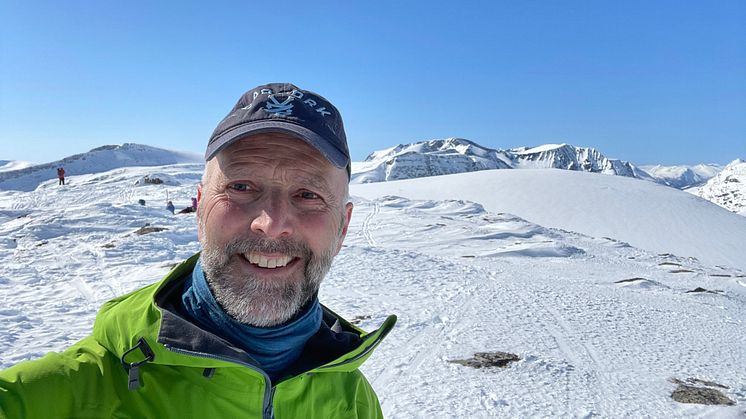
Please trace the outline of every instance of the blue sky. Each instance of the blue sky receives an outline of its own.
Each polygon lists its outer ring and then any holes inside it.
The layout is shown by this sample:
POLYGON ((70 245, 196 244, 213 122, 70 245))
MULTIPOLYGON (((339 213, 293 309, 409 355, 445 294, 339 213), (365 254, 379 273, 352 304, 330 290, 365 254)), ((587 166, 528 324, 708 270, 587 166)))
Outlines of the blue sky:
POLYGON ((3 0, 0 4, 0 159, 48 162, 102 145, 133 142, 202 154, 213 129, 245 90, 270 81, 288 81, 326 96, 340 109, 345 120, 353 160, 361 160, 375 150, 432 138, 463 137, 494 149, 562 142, 599 148, 605 155, 639 164, 726 163, 746 153, 746 1, 524 1, 444 2, 424 1, 144 2, 67 2, 3 0))

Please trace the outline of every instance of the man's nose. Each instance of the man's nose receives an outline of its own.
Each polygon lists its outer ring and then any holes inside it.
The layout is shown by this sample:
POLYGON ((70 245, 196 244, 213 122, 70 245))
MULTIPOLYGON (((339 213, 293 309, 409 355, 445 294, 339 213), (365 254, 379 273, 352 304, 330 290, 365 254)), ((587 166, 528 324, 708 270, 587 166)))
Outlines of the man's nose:
POLYGON ((252 232, 266 236, 268 238, 277 238, 289 236, 293 233, 291 208, 289 202, 276 194, 269 196, 263 201, 258 214, 252 221, 250 227, 252 232))

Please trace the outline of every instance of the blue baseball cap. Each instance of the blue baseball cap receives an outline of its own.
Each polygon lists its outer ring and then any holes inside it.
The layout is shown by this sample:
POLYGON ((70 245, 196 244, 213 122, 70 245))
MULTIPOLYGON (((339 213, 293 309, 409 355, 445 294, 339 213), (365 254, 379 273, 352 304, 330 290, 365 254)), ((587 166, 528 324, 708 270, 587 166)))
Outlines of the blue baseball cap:
POLYGON ((204 159, 208 161, 223 149, 238 140, 260 133, 279 132, 290 134, 303 140, 314 147, 336 167, 346 169, 349 177, 351 170, 351 161, 342 119, 338 110, 326 99, 315 93, 301 89, 291 83, 272 83, 259 86, 243 94, 231 111, 218 125, 210 137, 204 159))

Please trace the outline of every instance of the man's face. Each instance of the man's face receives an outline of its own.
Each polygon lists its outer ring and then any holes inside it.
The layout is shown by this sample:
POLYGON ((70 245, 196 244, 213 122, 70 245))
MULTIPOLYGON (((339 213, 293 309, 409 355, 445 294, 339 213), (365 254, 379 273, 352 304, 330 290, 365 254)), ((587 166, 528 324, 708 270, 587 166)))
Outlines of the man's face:
POLYGON ((333 258, 340 250, 352 214, 352 203, 347 202, 347 175, 345 170, 336 168, 315 149, 304 141, 284 134, 269 133, 257 135, 235 142, 206 164, 206 176, 198 192, 198 217, 203 266, 209 284, 218 302, 231 316, 244 323, 261 327, 274 326, 288 321, 318 290, 320 284, 330 267, 333 258))

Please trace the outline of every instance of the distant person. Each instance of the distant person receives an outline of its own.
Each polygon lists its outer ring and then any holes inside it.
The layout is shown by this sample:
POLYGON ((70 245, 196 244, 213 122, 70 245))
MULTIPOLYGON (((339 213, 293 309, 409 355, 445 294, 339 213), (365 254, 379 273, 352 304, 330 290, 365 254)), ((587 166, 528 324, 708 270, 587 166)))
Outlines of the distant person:
POLYGON ((65 171, 63 167, 59 167, 58 169, 57 167, 57 171, 58 181, 59 179, 58 185, 65 185, 65 171))
POLYGON ((179 211, 178 213, 181 214, 191 213, 195 212, 195 209, 191 206, 187 206, 179 211))
POLYGON ((173 214, 174 214, 175 208, 174 204, 170 200, 167 202, 166 209, 169 211, 173 214))
POLYGON ((184 207, 184 208, 179 211, 179 214, 183 214, 196 212, 197 208, 197 199, 193 197, 192 199, 191 197, 191 206, 184 207))
POLYGON ((202 250, 174 268, 161 281, 105 303, 97 316, 91 335, 64 351, 16 365, 0 373, 0 417, 56 418, 61 417, 379 418, 383 416, 376 393, 358 369, 393 327, 396 319, 390 315, 379 329, 368 334, 319 303, 318 290, 346 236, 354 206, 347 195, 351 163, 342 120, 337 109, 323 97, 288 84, 263 85, 245 93, 229 114, 219 123, 207 145, 205 170, 197 195, 197 231, 202 250))

